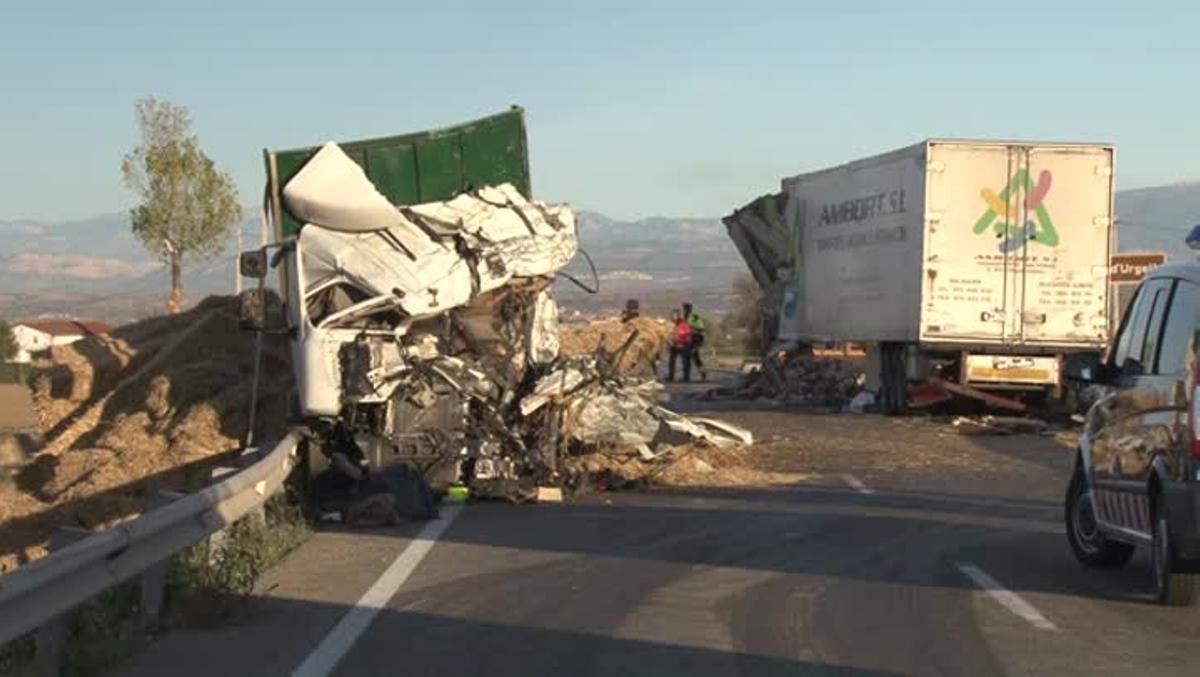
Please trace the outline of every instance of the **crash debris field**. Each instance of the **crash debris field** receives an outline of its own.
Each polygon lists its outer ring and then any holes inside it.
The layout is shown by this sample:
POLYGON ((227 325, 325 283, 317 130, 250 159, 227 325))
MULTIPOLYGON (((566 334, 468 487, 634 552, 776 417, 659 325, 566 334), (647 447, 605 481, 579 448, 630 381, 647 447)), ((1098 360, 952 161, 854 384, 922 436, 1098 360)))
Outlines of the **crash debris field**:
MULTIPOLYGON (((180 315, 159 317, 119 327, 110 334, 55 348, 35 362, 27 396, 13 403, 30 409, 21 427, 0 432, 4 477, 0 484, 0 571, 43 556, 49 536, 59 525, 98 529, 137 515, 158 490, 193 490, 209 482, 212 467, 226 464, 245 438, 251 394, 255 335, 238 329, 239 300, 235 297, 211 297, 180 315)), ((665 342, 665 321, 641 317, 631 323, 601 322, 563 326, 561 337, 563 369, 545 375, 526 406, 530 420, 551 402, 569 409, 579 422, 573 433, 578 454, 563 459, 561 475, 576 490, 611 488, 649 482, 688 484, 745 482, 737 472, 713 473, 710 469, 740 466, 741 430, 731 439, 727 426, 692 421, 660 406, 661 387, 653 380, 653 363, 665 342)), ((264 345, 257 431, 258 439, 277 439, 288 428, 288 399, 294 383, 286 338, 267 334, 264 345)))
MULTIPOLYGON (((331 141, 315 151, 281 189, 282 208, 299 222, 298 235, 273 253, 289 283, 288 316, 298 318, 293 339, 298 411, 309 431, 310 469, 322 513, 356 512, 352 506, 377 494, 391 494, 403 504, 413 469, 435 490, 449 489, 481 498, 527 501, 590 484, 570 460, 585 455, 634 455, 651 462, 686 444, 719 447, 751 444, 749 432, 716 420, 685 417, 663 406, 667 398, 654 375, 668 334, 664 321, 643 318, 563 329, 553 285, 559 278, 594 292, 598 276, 589 283, 561 271, 579 252, 575 214, 570 206, 528 198, 513 182, 470 187, 448 199, 397 207, 347 151, 331 141)), ((428 514, 431 510, 422 499, 411 514, 428 514)))

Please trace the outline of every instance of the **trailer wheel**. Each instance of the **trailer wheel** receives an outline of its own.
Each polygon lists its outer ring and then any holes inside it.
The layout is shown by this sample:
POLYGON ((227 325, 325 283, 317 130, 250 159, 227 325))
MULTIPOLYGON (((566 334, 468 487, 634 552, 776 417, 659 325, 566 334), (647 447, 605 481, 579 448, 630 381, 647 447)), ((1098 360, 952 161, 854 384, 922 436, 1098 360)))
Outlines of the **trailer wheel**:
POLYGON ((881 409, 885 415, 895 415, 901 413, 907 405, 907 394, 908 388, 906 367, 904 357, 905 343, 885 342, 880 345, 881 377, 881 409))

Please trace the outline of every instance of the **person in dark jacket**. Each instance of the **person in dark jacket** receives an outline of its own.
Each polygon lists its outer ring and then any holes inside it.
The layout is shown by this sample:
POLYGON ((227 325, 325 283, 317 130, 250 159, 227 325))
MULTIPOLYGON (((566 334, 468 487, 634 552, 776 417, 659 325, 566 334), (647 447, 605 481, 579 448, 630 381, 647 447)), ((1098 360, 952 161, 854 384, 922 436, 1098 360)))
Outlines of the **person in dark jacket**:
POLYGON ((620 318, 623 323, 628 323, 640 316, 640 305, 638 299, 628 299, 620 318))

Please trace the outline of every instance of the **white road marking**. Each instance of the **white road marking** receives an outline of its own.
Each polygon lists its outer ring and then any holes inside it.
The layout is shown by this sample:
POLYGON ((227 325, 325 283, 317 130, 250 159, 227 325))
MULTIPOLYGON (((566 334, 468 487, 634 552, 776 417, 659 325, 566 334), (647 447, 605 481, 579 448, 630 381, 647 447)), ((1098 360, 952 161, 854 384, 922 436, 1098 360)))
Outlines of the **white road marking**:
POLYGON ((866 495, 871 495, 875 493, 875 491, 867 486, 861 481, 852 475, 843 473, 842 478, 846 484, 855 489, 858 493, 866 495))
POLYGON ((1053 631, 1058 631, 1057 627, 1037 610, 1034 606, 1015 593, 1007 589, 995 579, 978 567, 973 564, 961 561, 957 566, 961 572, 971 579, 991 597, 1011 612, 1039 629, 1053 631))
POLYGON ((461 511, 461 506, 442 507, 440 517, 426 525, 355 605, 343 616, 332 630, 292 673, 292 677, 316 677, 330 674, 347 652, 370 625, 373 619, 386 605, 417 567, 461 511))

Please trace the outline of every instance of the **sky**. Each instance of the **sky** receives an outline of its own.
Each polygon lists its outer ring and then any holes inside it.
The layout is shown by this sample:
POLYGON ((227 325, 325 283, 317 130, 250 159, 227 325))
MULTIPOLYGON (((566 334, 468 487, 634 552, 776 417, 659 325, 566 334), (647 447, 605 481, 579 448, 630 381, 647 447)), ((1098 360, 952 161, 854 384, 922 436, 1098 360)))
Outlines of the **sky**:
POLYGON ((534 192, 538 197, 623 218, 650 216, 719 216, 763 193, 777 190, 781 178, 904 146, 932 136, 1103 141, 1116 142, 1118 186, 1128 188, 1200 179, 1200 93, 1195 35, 1200 4, 1137 2, 770 2, 564 2, 426 0, 242 2, 0 2, 0 219, 62 220, 127 210, 136 199, 120 182, 120 159, 139 141, 132 110, 137 99, 153 95, 189 107, 204 150, 237 181, 244 204, 256 203, 263 187, 262 150, 442 127, 519 105, 526 109, 534 192))

